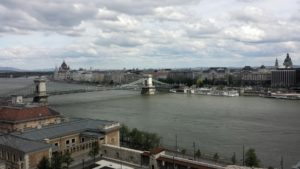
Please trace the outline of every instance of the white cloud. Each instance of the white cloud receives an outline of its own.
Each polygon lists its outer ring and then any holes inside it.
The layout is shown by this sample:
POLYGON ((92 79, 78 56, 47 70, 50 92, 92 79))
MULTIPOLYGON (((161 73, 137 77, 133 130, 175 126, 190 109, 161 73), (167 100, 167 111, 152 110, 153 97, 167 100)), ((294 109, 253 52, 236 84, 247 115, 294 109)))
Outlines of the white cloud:
POLYGON ((243 66, 247 64, 260 65, 262 61, 267 65, 272 65, 275 57, 284 56, 284 53, 290 52, 294 63, 299 65, 300 59, 300 24, 298 4, 298 0, 292 0, 288 3, 280 0, 230 0, 226 1, 220 0, 211 1, 207 0, 192 0, 188 1, 176 0, 100 0, 85 1, 81 0, 33 0, 25 3, 21 0, 1 0, 0 5, 0 66, 16 66, 29 69, 35 67, 42 68, 52 67, 65 59, 75 67, 116 68, 131 67, 185 67, 196 66, 243 66))

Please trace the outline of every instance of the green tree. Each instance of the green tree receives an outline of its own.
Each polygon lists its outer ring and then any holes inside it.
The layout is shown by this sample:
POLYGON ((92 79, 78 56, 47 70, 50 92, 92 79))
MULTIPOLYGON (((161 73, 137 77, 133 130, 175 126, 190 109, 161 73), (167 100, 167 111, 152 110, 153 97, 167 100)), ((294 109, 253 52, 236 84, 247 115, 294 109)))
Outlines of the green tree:
POLYGON ((68 169, 70 165, 74 160, 71 156, 71 154, 68 150, 65 154, 64 153, 62 157, 62 161, 66 166, 64 168, 68 169))
POLYGON ((236 164, 236 156, 235 152, 234 152, 231 158, 231 162, 234 164, 236 164))
POLYGON ((199 161, 199 159, 202 155, 200 149, 198 149, 195 154, 195 155, 198 159, 199 161))
POLYGON ((59 152, 54 152, 52 155, 51 164, 51 168, 54 169, 62 169, 62 154, 59 152))
POLYGON ((197 87, 203 87, 204 83, 202 79, 200 78, 198 78, 196 82, 197 87))
POLYGON ((129 143, 129 147, 132 148, 143 150, 147 150, 147 151, 159 146, 160 144, 160 138, 157 134, 153 133, 145 132, 139 130, 135 128, 131 130, 126 126, 124 124, 121 129, 121 142, 123 136, 127 143, 129 143))
POLYGON ((186 149, 182 149, 181 152, 183 156, 183 158, 186 153, 186 149))
POLYGON ((219 160, 219 157, 218 153, 215 153, 213 157, 214 161, 218 162, 217 161, 219 160))
POLYGON ((260 161, 257 157, 255 151, 255 149, 251 148, 249 149, 248 150, 245 155, 245 165, 251 167, 259 167, 260 165, 260 161))
POLYGON ((37 169, 51 169, 49 159, 47 157, 43 157, 40 161, 37 166, 37 169))
POLYGON ((96 157, 99 153, 100 147, 99 149, 99 144, 96 142, 95 141, 92 145, 92 149, 89 151, 88 155, 93 158, 93 159, 95 163, 96 157))

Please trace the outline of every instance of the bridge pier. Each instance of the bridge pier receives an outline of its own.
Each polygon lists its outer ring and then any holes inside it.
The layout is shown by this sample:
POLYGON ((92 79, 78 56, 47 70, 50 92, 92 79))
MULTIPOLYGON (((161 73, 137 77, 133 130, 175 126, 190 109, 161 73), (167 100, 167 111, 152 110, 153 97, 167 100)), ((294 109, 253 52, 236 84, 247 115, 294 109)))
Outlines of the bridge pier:
POLYGON ((46 104, 48 103, 48 96, 46 92, 46 80, 42 78, 38 78, 34 80, 35 86, 35 91, 33 99, 33 103, 46 104))
POLYGON ((154 95, 156 93, 156 89, 154 85, 153 84, 152 79, 152 75, 147 75, 145 79, 144 80, 144 86, 142 87, 141 94, 146 95, 154 95))

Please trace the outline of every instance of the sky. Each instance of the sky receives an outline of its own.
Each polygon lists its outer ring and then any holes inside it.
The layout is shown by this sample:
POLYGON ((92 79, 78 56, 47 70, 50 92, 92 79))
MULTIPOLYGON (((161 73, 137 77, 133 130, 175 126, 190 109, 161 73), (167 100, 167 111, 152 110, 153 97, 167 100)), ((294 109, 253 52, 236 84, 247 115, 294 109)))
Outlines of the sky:
POLYGON ((60 65, 64 59, 71 69, 84 68, 102 69, 161 68, 186 68, 219 66, 238 67, 247 66, 274 65, 277 57, 281 65, 287 53, 291 56, 294 65, 300 65, 300 0, 32 0, 28 1, 20 0, 0 0, 0 67, 12 67, 31 70, 53 68, 60 65))

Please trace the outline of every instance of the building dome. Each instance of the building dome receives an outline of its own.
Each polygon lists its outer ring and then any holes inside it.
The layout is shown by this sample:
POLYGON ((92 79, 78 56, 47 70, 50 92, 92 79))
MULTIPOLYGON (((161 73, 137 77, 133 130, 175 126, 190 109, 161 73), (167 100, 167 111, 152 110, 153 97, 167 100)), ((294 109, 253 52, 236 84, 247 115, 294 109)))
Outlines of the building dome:
POLYGON ((60 70, 69 70, 70 68, 69 67, 65 62, 64 60, 60 67, 60 70))
POLYGON ((285 67, 286 68, 292 68, 293 66, 292 61, 289 55, 289 53, 287 53, 287 55, 285 59, 283 64, 285 67))

